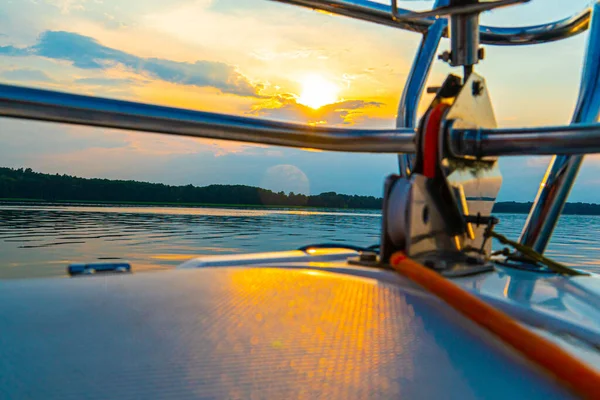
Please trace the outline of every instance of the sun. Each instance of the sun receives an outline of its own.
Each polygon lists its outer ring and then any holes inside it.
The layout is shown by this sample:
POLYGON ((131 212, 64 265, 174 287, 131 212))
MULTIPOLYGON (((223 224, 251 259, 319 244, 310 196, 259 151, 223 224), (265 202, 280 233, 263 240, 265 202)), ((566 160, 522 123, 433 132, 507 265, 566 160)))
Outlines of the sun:
POLYGON ((335 84, 319 75, 315 74, 305 76, 301 82, 302 86, 302 91, 297 101, 301 104, 305 105, 314 109, 317 109, 328 104, 335 103, 338 99, 338 95, 339 89, 335 84))

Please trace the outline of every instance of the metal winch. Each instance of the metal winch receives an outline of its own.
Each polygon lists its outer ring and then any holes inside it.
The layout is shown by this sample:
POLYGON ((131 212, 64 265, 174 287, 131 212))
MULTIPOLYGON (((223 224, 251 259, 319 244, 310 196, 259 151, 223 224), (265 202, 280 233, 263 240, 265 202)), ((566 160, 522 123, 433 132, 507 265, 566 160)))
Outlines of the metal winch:
POLYGON ((464 81, 458 76, 450 75, 438 90, 434 99, 422 119, 416 137, 416 158, 413 170, 410 176, 391 175, 386 181, 384 198, 381 261, 386 263, 393 252, 401 250, 411 257, 419 259, 440 268, 452 260, 463 262, 465 258, 481 263, 490 255, 491 244, 484 232, 494 220, 490 215, 502 181, 496 157, 478 158, 453 158, 449 139, 450 129, 465 129, 496 128, 496 122, 484 78, 471 72, 464 81))

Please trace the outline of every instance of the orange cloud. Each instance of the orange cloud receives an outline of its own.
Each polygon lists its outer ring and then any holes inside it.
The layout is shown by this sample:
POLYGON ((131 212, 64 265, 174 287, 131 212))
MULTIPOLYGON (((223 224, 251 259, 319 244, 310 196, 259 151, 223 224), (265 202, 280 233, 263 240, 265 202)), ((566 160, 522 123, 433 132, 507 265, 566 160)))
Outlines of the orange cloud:
POLYGON ((302 122, 312 124, 343 125, 354 125, 369 117, 369 111, 383 107, 383 103, 375 101, 353 100, 348 100, 326 105, 316 109, 298 103, 295 95, 291 94, 282 94, 273 97, 268 101, 254 107, 251 114, 275 119, 302 122))

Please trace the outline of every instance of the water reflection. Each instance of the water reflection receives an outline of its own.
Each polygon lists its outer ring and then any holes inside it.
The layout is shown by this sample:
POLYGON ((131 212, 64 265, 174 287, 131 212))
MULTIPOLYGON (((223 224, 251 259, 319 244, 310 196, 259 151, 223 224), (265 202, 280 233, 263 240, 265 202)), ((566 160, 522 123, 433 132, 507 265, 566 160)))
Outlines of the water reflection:
MULTIPOLYGON (((378 211, 235 208, 163 208, 159 207, 45 206, 20 206, 0 205, 0 278, 44 276, 63 276, 67 263, 113 259, 125 259, 131 262, 135 271, 170 268, 194 256, 231 253, 288 250, 312 243, 335 242, 366 246, 379 242, 380 216, 378 211)), ((559 261, 591 270, 600 270, 600 246, 595 239, 600 231, 600 217, 582 216, 562 216, 547 254, 559 261)), ((501 214, 498 230, 512 238, 517 238, 525 219, 525 215, 501 214)))
POLYGON ((171 208, 149 207, 16 206, 2 205, 0 209, 0 251, 1 257, 0 278, 64 275, 66 265, 72 262, 114 259, 125 259, 131 262, 135 271, 173 267, 190 258, 201 255, 279 250, 285 250, 312 243, 327 242, 343 242, 368 246, 379 241, 380 214, 375 211, 320 210, 229 208, 171 208))

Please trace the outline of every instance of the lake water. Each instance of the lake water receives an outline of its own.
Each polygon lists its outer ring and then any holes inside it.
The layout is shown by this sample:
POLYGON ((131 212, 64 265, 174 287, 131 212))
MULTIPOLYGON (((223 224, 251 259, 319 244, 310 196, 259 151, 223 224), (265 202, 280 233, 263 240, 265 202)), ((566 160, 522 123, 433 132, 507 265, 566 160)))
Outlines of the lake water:
MULTIPOLYGON (((123 258, 131 262, 134 271, 169 269, 190 258, 202 255, 287 250, 314 243, 340 243, 368 246, 379 242, 380 212, 366 210, 226 208, 113 207, 93 206, 30 206, 0 205, 0 279, 51 276, 65 276, 65 268, 70 263, 123 258)), ((600 273, 600 216, 562 216, 547 254, 559 261, 600 273)), ((518 237, 526 216, 518 214, 498 214, 501 220, 496 230, 514 239, 518 237)))

